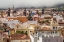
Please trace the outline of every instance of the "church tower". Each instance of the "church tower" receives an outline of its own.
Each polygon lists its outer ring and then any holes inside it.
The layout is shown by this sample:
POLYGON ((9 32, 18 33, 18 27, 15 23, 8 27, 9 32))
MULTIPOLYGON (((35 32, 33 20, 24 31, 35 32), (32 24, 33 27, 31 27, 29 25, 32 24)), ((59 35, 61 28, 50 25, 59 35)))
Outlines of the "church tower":
POLYGON ((42 9, 42 14, 44 14, 44 9, 42 9))
POLYGON ((14 9, 14 4, 13 6, 13 11, 14 9))

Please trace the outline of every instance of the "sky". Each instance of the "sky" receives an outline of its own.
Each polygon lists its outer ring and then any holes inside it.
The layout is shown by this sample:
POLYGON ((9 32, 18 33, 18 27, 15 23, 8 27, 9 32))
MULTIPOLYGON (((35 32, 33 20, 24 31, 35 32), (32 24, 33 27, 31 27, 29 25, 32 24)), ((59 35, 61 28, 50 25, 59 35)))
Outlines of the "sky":
POLYGON ((12 8, 14 4, 14 7, 28 7, 32 6, 36 7, 45 6, 53 6, 57 4, 64 3, 64 0, 0 0, 0 8, 10 8, 8 7, 12 8))

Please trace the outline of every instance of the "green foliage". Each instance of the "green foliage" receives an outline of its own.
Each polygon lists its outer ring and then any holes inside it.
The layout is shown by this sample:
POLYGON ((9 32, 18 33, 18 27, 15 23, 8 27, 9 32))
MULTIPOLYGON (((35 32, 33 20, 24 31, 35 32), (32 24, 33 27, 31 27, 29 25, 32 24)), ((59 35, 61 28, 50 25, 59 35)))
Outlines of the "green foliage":
POLYGON ((25 34, 24 31, 16 31, 17 34, 24 34, 28 35, 26 30, 25 34))
POLYGON ((21 31, 16 31, 17 34, 21 34, 21 31))
POLYGON ((60 8, 60 10, 64 10, 64 6, 63 8, 60 8))
POLYGON ((49 23, 49 20, 46 20, 47 23, 49 23))
POLYGON ((24 34, 24 31, 21 31, 21 34, 24 34))
POLYGON ((64 7, 56 9, 57 11, 61 11, 64 10, 64 7))
POLYGON ((46 23, 49 24, 50 23, 49 20, 45 20, 47 21, 38 21, 38 23, 42 24, 46 23))
POLYGON ((25 34, 28 35, 26 30, 25 34))

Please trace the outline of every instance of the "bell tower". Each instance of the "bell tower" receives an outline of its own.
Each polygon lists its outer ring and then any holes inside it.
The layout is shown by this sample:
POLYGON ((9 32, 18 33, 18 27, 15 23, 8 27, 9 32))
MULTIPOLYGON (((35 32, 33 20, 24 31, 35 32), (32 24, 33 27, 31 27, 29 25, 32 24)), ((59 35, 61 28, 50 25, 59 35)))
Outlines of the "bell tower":
POLYGON ((14 9, 14 4, 13 6, 13 11, 14 9))

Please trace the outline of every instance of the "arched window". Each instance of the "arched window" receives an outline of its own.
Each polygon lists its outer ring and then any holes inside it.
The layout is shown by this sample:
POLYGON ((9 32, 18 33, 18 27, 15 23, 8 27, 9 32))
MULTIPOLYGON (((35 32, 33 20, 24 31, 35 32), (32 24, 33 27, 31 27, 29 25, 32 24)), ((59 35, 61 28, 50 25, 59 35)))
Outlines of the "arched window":
POLYGON ((55 30, 55 27, 52 28, 55 30))
POLYGON ((37 32, 36 33, 37 35, 37 32))

